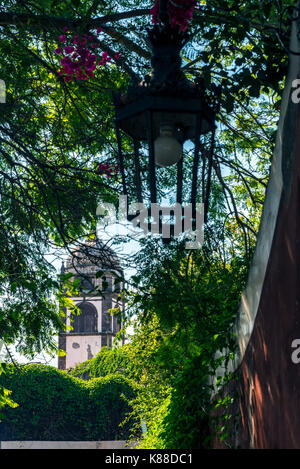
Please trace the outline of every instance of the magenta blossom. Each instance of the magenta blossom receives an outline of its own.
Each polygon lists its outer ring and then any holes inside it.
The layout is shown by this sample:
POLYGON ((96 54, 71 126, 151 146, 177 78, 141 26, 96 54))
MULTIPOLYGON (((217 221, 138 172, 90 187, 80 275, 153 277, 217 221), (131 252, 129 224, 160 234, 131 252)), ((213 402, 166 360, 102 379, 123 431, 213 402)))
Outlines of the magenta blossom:
MULTIPOLYGON (((59 40, 65 44, 64 48, 56 48, 55 53, 62 56, 60 60, 61 66, 59 74, 67 83, 73 79, 80 80, 87 80, 94 77, 94 73, 99 65, 104 66, 112 60, 107 51, 99 53, 97 49, 101 48, 101 43, 96 35, 89 35, 85 34, 82 36, 75 35, 73 37, 66 26, 63 31, 68 34, 59 35, 59 40)), ((120 54, 116 54, 115 59, 119 58, 120 54)), ((98 27, 98 33, 100 32, 98 27)))
POLYGON ((108 178, 111 178, 113 174, 114 175, 118 174, 119 170, 118 166, 116 165, 111 164, 107 163, 100 163, 98 167, 97 171, 100 175, 104 175, 108 178))
MULTIPOLYGON (((180 31, 184 31, 187 29, 189 22, 192 18, 194 9, 197 4, 197 0, 176 0, 176 3, 170 1, 168 5, 169 14, 170 18, 170 25, 173 27, 179 27, 180 31)), ((154 24, 158 24, 159 8, 159 0, 157 0, 155 4, 150 11, 152 15, 152 21, 154 24)))
POLYGON ((68 54, 72 53, 74 51, 74 47, 70 46, 66 46, 65 48, 64 46, 64 51, 68 54))

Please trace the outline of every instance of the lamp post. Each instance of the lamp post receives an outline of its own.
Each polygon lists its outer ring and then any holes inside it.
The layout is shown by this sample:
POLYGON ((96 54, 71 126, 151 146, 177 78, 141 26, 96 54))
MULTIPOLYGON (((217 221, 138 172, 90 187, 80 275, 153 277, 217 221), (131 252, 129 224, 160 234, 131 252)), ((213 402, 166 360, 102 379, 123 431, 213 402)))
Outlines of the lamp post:
POLYGON ((152 70, 141 83, 131 83, 125 95, 114 95, 115 111, 116 134, 118 145, 118 157, 124 195, 128 195, 128 187, 124 156, 122 150, 122 131, 132 139, 134 151, 133 162, 137 202, 143 202, 144 198, 142 189, 141 168, 139 148, 141 144, 148 144, 148 179, 149 201, 153 204, 157 204, 157 172, 162 168, 166 168, 177 165, 176 203, 182 204, 183 200, 184 161, 183 144, 189 140, 194 144, 193 160, 188 202, 192 205, 192 210, 195 210, 197 195, 197 181, 200 158, 201 135, 211 133, 210 144, 204 205, 204 221, 208 220, 207 216, 215 130, 216 102, 212 103, 206 95, 202 80, 197 84, 191 83, 187 78, 182 70, 180 52, 182 48, 188 41, 188 34, 170 24, 167 6, 169 2, 160 0, 159 24, 147 30, 148 42, 152 52, 151 64, 152 70))

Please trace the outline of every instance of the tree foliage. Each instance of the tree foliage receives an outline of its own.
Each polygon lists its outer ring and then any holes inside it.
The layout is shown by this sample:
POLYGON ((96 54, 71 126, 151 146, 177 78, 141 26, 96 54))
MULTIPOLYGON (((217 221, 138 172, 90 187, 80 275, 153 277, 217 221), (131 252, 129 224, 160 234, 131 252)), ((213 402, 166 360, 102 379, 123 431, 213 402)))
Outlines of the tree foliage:
MULTIPOLYGON (((116 140, 113 125, 114 118, 111 92, 125 89, 130 78, 137 80, 148 72, 150 54, 145 43, 145 27, 151 25, 150 9, 153 2, 119 1, 112 4, 101 0, 87 0, 83 2, 47 0, 26 2, 11 0, 0 3, 1 77, 6 83, 6 104, 1 104, 0 139, 1 248, 4 262, 0 266, 1 289, 7 296, 0 314, 9 329, 4 335, 8 343, 20 339, 32 351, 35 336, 39 349, 47 336, 46 330, 57 329, 58 317, 48 299, 59 290, 50 265, 44 255, 60 247, 69 248, 75 241, 95 231, 96 207, 99 201, 115 201, 121 189, 120 177, 116 175, 109 180, 95 171, 99 164, 117 164, 116 140), (91 80, 66 83, 59 74, 60 63, 55 51, 60 44, 59 39, 65 27, 76 35, 93 34, 97 28, 102 28, 101 52, 106 51, 113 57, 120 52, 120 59, 98 68, 91 80)), ((287 67, 287 49, 293 1, 277 2, 263 1, 239 2, 199 1, 189 28, 191 40, 183 51, 184 67, 189 79, 196 81, 201 75, 209 94, 216 84, 222 84, 222 92, 217 143, 213 164, 213 181, 210 222, 214 230, 214 221, 218 220, 239 239, 243 237, 247 254, 257 229, 274 141, 279 102, 287 67)), ((135 187, 132 166, 132 146, 125 139, 124 150, 127 155, 125 171, 129 179, 129 195, 134 196, 135 187)), ((204 150, 202 165, 199 171, 199 200, 205 196, 203 183, 207 170, 204 150)), ((167 191, 175 177, 171 170, 159 173, 160 182, 167 191)), ((187 156, 185 167, 185 181, 189 180, 190 160, 187 156)), ((146 163, 141 151, 142 173, 145 180, 146 163)), ((183 190, 187 197, 189 189, 187 185, 183 190)), ((148 193, 146 181, 143 190, 148 193)))
POLYGON ((134 283, 126 293, 126 307, 125 316, 134 329, 128 343, 120 348, 103 348, 94 358, 79 365, 70 374, 87 380, 112 373, 133 378, 137 385, 137 394, 131 401, 134 433, 139 432, 142 421, 148 430, 140 442, 140 448, 195 449, 209 447, 217 432, 224 438, 226 434, 226 422, 235 417, 226 413, 226 407, 235 396, 218 397, 218 392, 231 376, 226 370, 227 361, 234 356, 236 345, 232 330, 248 269, 244 258, 236 254, 225 260, 206 246, 203 251, 187 252, 183 243, 173 243, 166 248, 158 241, 149 240, 136 257, 137 274, 131 279, 134 283), (219 419, 213 412, 220 406, 225 410, 223 419, 219 419), (224 367, 224 374, 216 378, 216 371, 224 367))
MULTIPOLYGON (((46 347, 54 348, 53 333, 63 326, 59 314, 60 286, 48 256, 49 252, 58 257, 61 248, 69 250, 75 242, 95 233, 96 207, 99 202, 116 202, 122 187, 118 173, 111 178, 98 173, 99 164, 118 165, 111 92, 124 91, 130 80, 139 81, 149 70, 150 53, 145 42, 145 27, 151 25, 150 9, 153 1, 59 0, 0 0, 0 77, 6 83, 6 104, 0 104, 0 244, 2 255, 0 261, 0 338, 7 344, 18 343, 20 350, 30 356, 46 347), (120 52, 120 59, 98 68, 90 80, 65 82, 59 72, 61 64, 55 51, 66 26, 76 35, 93 34, 98 27, 103 29, 102 51, 113 57, 120 52)), ((281 95, 287 71, 289 38, 293 1, 251 0, 247 2, 228 0, 199 0, 189 27, 190 41, 183 50, 183 68, 191 81, 203 79, 208 93, 212 95, 217 84, 222 86, 213 167, 209 219, 206 228, 212 256, 217 252, 222 255, 222 263, 210 261, 206 267, 200 256, 185 258, 180 250, 168 259, 169 251, 160 253, 167 265, 162 264, 154 248, 151 264, 140 267, 146 288, 161 290, 163 301, 156 295, 137 294, 133 303, 142 307, 143 313, 139 318, 144 327, 150 328, 151 320, 158 323, 150 334, 155 344, 162 343, 153 365, 165 376, 168 390, 172 372, 188 370, 190 364, 200 356, 201 340, 192 322, 207 328, 209 337, 219 334, 215 341, 217 347, 231 319, 234 300, 240 288, 239 266, 233 258, 233 251, 246 263, 250 259, 257 232, 274 144, 281 95), (184 370, 178 357, 186 356, 189 361, 184 370), (169 261, 178 272, 168 272, 169 261), (224 295, 226 288, 232 289, 232 297, 224 295), (225 289, 219 290, 217 278, 225 289), (166 367, 165 352, 170 362, 166 367), (178 292, 187 294, 184 300, 178 292)), ((135 199, 132 144, 125 138, 123 145, 125 156, 125 172, 129 180, 129 197, 135 199)), ((198 201, 205 199, 205 180, 208 173, 205 143, 203 138, 198 181, 198 201)), ((174 184, 175 172, 171 167, 158 173, 161 200, 174 184)), ((191 170, 191 149, 186 146, 185 153, 183 194, 185 201, 189 198, 191 170)), ((144 150, 140 148, 143 191, 146 197, 149 193, 146 174, 147 164, 144 150)))
POLYGON ((134 406, 135 412, 146 422, 148 432, 142 446, 148 448, 199 448, 208 447, 215 432, 224 427, 224 422, 218 422, 211 416, 216 406, 225 405, 233 396, 218 400, 217 392, 230 376, 226 371, 226 365, 235 352, 236 345, 232 330, 239 306, 240 296, 247 276, 248 266, 243 256, 235 255, 226 261, 206 247, 201 250, 187 252, 183 243, 170 244, 167 250, 159 241, 149 241, 137 256, 138 273, 134 278, 137 288, 128 292, 127 313, 135 318, 136 332, 132 337, 128 350, 136 369, 140 371, 140 384, 144 385, 139 393, 134 406), (224 367, 224 376, 218 377, 214 383, 216 372, 220 367, 224 367))

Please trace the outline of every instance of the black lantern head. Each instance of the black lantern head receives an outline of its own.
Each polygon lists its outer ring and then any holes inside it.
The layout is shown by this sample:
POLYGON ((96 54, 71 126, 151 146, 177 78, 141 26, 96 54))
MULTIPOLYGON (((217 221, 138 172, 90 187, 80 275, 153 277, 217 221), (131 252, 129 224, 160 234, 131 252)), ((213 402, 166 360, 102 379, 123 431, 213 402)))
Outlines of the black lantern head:
MULTIPOLYGON (((189 139, 195 143, 195 149, 191 196, 191 203, 196 204, 196 186, 200 145, 200 135, 215 131, 215 108, 210 104, 205 92, 204 85, 202 80, 197 84, 191 83, 187 78, 182 70, 180 52, 188 39, 188 35, 177 28, 165 24, 148 29, 148 43, 152 51, 152 71, 139 83, 133 83, 129 86, 126 95, 115 95, 116 120, 120 165, 123 183, 123 190, 126 195, 126 181, 120 139, 120 129, 134 140, 137 149, 137 142, 147 142, 149 150, 149 182, 151 203, 156 203, 156 182, 155 167, 165 167, 177 164, 177 202, 182 203, 182 144, 189 139)), ((139 173, 139 156, 135 152, 135 159, 136 181, 138 200, 141 201, 141 185, 139 173)))
POLYGON ((181 68, 180 50, 187 41, 187 35, 172 27, 166 26, 162 29, 155 25, 148 33, 148 42, 152 50, 152 72, 140 83, 134 83, 129 88, 126 96, 122 95, 116 100, 116 120, 121 129, 131 137, 140 141, 147 141, 148 136, 147 127, 147 112, 151 112, 152 116, 153 138, 159 138, 161 131, 161 127, 167 124, 173 129, 181 143, 189 139, 194 140, 196 133, 196 115, 201 114, 201 122, 200 133, 205 134, 213 129, 215 117, 214 112, 205 98, 203 84, 195 85, 188 80, 181 68))

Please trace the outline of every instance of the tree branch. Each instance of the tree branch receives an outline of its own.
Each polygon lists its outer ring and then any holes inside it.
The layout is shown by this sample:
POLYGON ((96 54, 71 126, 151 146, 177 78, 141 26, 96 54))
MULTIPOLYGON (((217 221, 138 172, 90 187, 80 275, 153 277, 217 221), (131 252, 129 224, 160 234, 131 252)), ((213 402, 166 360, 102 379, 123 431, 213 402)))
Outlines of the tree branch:
POLYGON ((51 28, 63 29, 66 25, 71 30, 77 31, 82 25, 85 25, 87 29, 94 29, 101 27, 107 23, 128 19, 139 16, 150 15, 150 9, 138 9, 129 11, 112 14, 88 20, 84 19, 75 19, 60 17, 54 17, 46 15, 33 15, 24 13, 0 12, 0 26, 11 25, 23 25, 30 29, 31 27, 38 28, 43 28, 47 29, 51 28))

